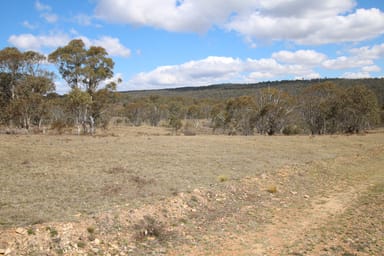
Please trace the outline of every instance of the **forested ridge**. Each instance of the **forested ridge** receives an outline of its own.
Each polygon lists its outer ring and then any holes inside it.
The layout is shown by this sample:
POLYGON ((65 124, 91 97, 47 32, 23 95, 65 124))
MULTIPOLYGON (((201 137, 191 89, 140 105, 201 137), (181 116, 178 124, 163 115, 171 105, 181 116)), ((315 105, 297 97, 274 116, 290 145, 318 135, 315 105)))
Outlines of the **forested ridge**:
POLYGON ((26 131, 87 134, 95 134, 97 128, 107 129, 111 124, 118 125, 136 126, 145 125, 170 127, 176 135, 181 132, 194 134, 203 126, 215 133, 238 135, 267 134, 309 134, 359 133, 382 125, 384 114, 384 78, 360 79, 328 79, 273 81, 250 84, 221 84, 202 87, 189 87, 157 90, 118 92, 115 88, 120 81, 105 82, 113 77, 114 62, 102 47, 92 46, 87 49, 81 40, 73 40, 66 46, 58 48, 47 57, 42 54, 31 51, 22 52, 15 48, 5 48, 0 51, 0 120, 3 130, 22 129, 26 131), (55 74, 46 67, 47 61, 55 65, 60 76, 68 84, 69 92, 64 95, 58 95, 55 91, 55 74))

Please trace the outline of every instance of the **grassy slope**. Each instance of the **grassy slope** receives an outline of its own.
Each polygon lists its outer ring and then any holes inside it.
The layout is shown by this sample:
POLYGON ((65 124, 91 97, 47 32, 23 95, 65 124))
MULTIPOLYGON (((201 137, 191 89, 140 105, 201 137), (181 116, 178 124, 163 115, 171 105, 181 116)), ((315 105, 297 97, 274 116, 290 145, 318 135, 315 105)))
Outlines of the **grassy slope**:
POLYGON ((223 84, 199 87, 191 87, 170 89, 139 91, 132 91, 124 92, 122 94, 132 98, 144 97, 145 96, 156 95, 172 97, 186 97, 202 99, 224 99, 246 95, 254 95, 259 89, 269 87, 281 89, 286 91, 293 95, 297 95, 300 91, 309 86, 320 83, 331 82, 341 86, 365 85, 369 88, 374 91, 377 96, 380 105, 384 105, 384 79, 316 79, 314 80, 279 81, 268 82, 264 82, 253 84, 223 84))

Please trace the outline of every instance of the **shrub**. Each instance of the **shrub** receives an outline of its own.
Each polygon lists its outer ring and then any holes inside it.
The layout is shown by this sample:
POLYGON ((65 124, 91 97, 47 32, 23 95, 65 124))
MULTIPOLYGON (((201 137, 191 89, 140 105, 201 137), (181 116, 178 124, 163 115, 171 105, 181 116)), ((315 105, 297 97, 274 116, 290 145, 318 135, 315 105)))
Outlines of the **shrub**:
POLYGON ((166 237, 166 232, 163 224, 157 221, 154 217, 146 215, 143 218, 140 222, 134 225, 135 232, 134 237, 137 240, 142 240, 148 237, 154 237, 158 239, 159 240, 164 240, 166 237))

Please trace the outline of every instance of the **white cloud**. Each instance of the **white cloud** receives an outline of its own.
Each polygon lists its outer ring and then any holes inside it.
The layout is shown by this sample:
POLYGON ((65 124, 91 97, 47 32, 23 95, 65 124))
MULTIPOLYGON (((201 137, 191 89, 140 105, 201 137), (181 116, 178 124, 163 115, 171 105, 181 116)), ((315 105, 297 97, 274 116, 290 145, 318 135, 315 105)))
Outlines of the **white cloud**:
POLYGON ((201 60, 187 62, 183 64, 170 66, 161 66, 149 72, 144 72, 137 74, 134 78, 129 81, 129 85, 131 86, 149 89, 151 88, 164 87, 196 86, 212 83, 218 83, 227 80, 236 78, 241 70, 243 63, 238 59, 227 57, 220 57, 212 56, 201 60))
POLYGON ((237 32, 252 42, 256 40, 288 40, 302 44, 323 44, 341 42, 360 41, 376 37, 384 33, 384 13, 378 9, 354 9, 357 3, 353 0, 326 0, 318 1, 296 0, 278 0, 274 1, 268 0, 185 0, 181 1, 169 0, 99 0, 95 12, 97 17, 112 22, 155 27, 170 31, 205 32, 214 26, 237 32))
POLYGON ((317 65, 327 59, 327 56, 321 53, 311 50, 299 50, 295 52, 287 51, 283 50, 273 54, 272 57, 277 60, 286 63, 290 63, 306 65, 317 65))
POLYGON ((257 2, 254 0, 241 1, 203 0, 186 0, 182 1, 168 0, 132 0, 128 1, 124 0, 99 0, 95 12, 98 17, 111 22, 124 23, 147 26, 165 29, 171 31, 191 31, 200 33, 206 31, 214 24, 220 24, 224 22, 231 13, 241 11, 249 7, 249 2, 257 2))
POLYGON ((41 16, 42 17, 49 23, 56 23, 58 19, 58 16, 56 14, 50 13, 45 13, 41 14, 41 16))
POLYGON ((24 27, 32 30, 37 28, 37 26, 33 24, 32 24, 28 21, 24 21, 22 24, 24 27))
POLYGON ((372 76, 367 72, 363 72, 364 71, 360 72, 347 72, 342 75, 342 78, 353 79, 358 79, 369 78, 372 76))
POLYGON ((47 35, 38 36, 30 34, 22 34, 20 35, 11 35, 8 40, 8 42, 18 48, 19 48, 27 50, 33 50, 38 51, 42 49, 43 48, 54 48, 65 45, 65 44, 69 42, 70 38, 66 35, 65 34, 47 35))
POLYGON ((131 50, 122 45, 119 39, 107 36, 104 36, 99 39, 93 40, 91 40, 91 44, 94 45, 101 46, 106 49, 109 54, 109 55, 113 56, 128 57, 131 55, 131 50))
POLYGON ((161 66, 149 72, 144 72, 140 73, 134 77, 127 83, 130 88, 126 89, 138 88, 143 89, 170 88, 188 86, 199 86, 217 83, 236 82, 254 82, 279 78, 310 78, 319 77, 320 75, 312 70, 311 68, 296 64, 292 65, 287 65, 279 63, 273 59, 258 59, 260 60, 248 59, 244 60, 228 57, 211 56, 201 60, 190 61, 179 65, 165 66, 161 66))
MULTIPOLYGON (((314 45, 332 43, 356 41, 361 41, 379 36, 384 33, 384 13, 377 9, 359 9, 352 13, 345 15, 331 15, 327 16, 328 12, 322 13, 321 8, 317 17, 307 16, 276 16, 272 13, 270 14, 262 12, 255 12, 250 15, 234 17, 231 22, 227 24, 227 28, 238 32, 249 37, 265 40, 289 40, 301 44, 310 44, 314 45)), ((325 3, 330 1, 321 1, 325 3)), ((315 14, 315 10, 311 10, 315 14)))
POLYGON ((79 14, 73 17, 74 22, 75 20, 79 25, 84 26, 88 26, 92 25, 92 17, 84 14, 79 14))
POLYGON ((46 5, 42 3, 38 0, 35 3, 35 9, 41 13, 40 16, 41 17, 45 19, 48 23, 56 23, 58 20, 58 16, 50 11, 52 11, 52 10, 51 6, 47 5, 46 5))
POLYGON ((354 56, 342 56, 335 59, 330 59, 323 62, 323 67, 328 68, 326 69, 336 70, 347 69, 356 68, 373 64, 373 61, 367 58, 361 58, 354 56))
POLYGON ((370 72, 368 73, 373 72, 380 72, 381 70, 382 69, 378 66, 376 65, 372 65, 370 66, 366 66, 362 68, 362 71, 365 72, 370 72))
POLYGON ((48 5, 43 4, 38 0, 35 2, 35 6, 36 10, 41 11, 39 12, 44 11, 51 11, 52 8, 48 5))
MULTIPOLYGON (((18 48, 26 50, 31 50, 40 51, 45 48, 49 48, 51 50, 58 47, 65 46, 70 40, 75 39, 65 34, 61 34, 45 35, 38 36, 31 34, 23 34, 19 35, 11 35, 8 40, 8 42, 18 48)), ((80 37, 83 41, 88 47, 92 45, 101 46, 107 50, 108 54, 112 56, 129 57, 131 53, 130 49, 121 44, 118 38, 115 38, 107 36, 100 37, 99 39, 90 39, 86 37, 80 37)))
POLYGON ((370 46, 366 46, 359 48, 355 48, 350 50, 350 53, 360 58, 372 59, 376 59, 383 58, 384 56, 384 42, 383 44, 370 46))

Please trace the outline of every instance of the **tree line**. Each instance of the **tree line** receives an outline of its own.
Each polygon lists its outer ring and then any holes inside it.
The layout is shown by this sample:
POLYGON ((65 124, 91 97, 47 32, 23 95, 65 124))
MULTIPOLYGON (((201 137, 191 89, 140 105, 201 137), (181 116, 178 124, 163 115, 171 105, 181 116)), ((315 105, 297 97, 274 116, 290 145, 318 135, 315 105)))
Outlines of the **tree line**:
MULTIPOLYGON (((316 134, 357 133, 376 126, 380 121, 384 108, 378 101, 378 94, 370 89, 362 83, 357 85, 341 86, 332 81, 324 81, 299 87, 292 93, 279 87, 270 86, 262 87, 249 93, 231 98, 213 97, 203 98, 187 96, 172 96, 152 94, 132 97, 116 92, 117 81, 107 83, 113 76, 114 63, 104 48, 96 46, 86 47, 82 40, 74 39, 64 47, 60 47, 47 56, 33 51, 20 52, 17 48, 7 47, 0 51, 0 122, 2 126, 41 130, 50 128, 60 132, 65 128, 75 128, 78 134, 94 134, 97 127, 107 127, 111 120, 119 124, 140 126, 144 124, 154 126, 165 125, 177 132, 182 129, 186 131, 191 128, 198 128, 204 119, 214 133, 249 135, 257 133, 270 135, 307 133, 316 134), (65 95, 58 95, 55 91, 55 73, 49 70, 48 62, 56 65, 58 73, 71 90, 65 95)), ((217 87, 217 93, 220 93, 222 87, 217 87)))
POLYGON ((252 135, 256 133, 269 135, 282 134, 309 134, 358 133, 376 127, 380 122, 380 115, 384 111, 379 106, 377 98, 374 92, 363 85, 357 85, 346 87, 339 86, 332 82, 324 82, 311 85, 302 89, 300 93, 292 95, 286 91, 277 88, 269 87, 259 89, 252 95, 244 95, 227 99, 201 99, 182 97, 171 97, 154 95, 139 97, 121 104, 118 116, 126 118, 128 124, 139 126, 143 123, 156 126, 162 121, 177 130, 182 128, 180 123, 188 124, 197 123, 201 120, 208 120, 213 132, 234 135, 252 135))

